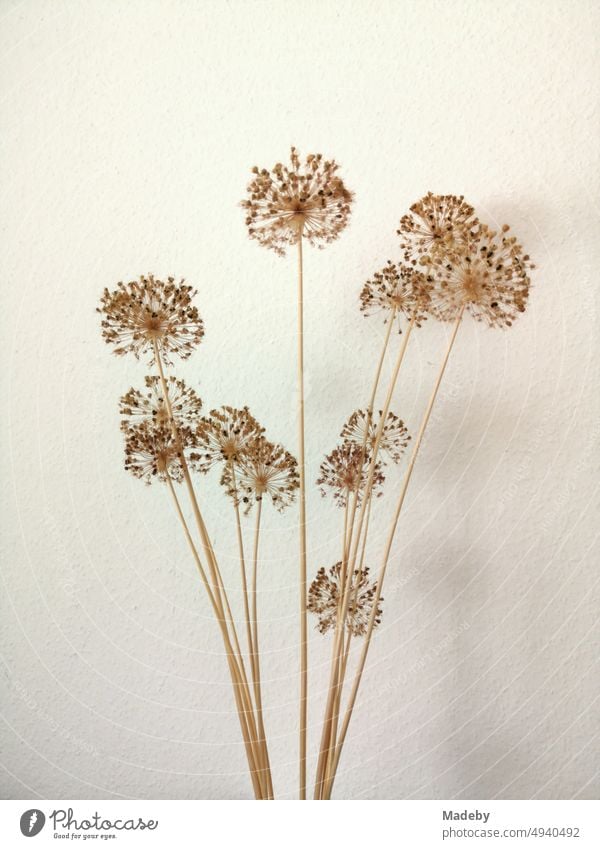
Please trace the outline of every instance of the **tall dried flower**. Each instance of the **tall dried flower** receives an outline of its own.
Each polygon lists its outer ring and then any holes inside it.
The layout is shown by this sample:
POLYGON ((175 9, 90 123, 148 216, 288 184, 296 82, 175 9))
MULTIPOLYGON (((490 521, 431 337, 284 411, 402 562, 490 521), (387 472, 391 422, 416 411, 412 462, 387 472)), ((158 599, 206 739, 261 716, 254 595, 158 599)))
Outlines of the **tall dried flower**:
POLYGON ((430 254, 439 248, 454 248, 461 244, 479 224, 473 207, 465 201, 463 196, 447 195, 436 195, 430 192, 410 207, 410 212, 401 218, 399 231, 400 243, 406 261, 414 265, 426 254, 430 254))
MULTIPOLYGON (((323 634, 336 626, 338 612, 345 587, 340 587, 340 576, 342 563, 338 562, 327 571, 321 566, 309 589, 308 602, 308 610, 318 617, 318 630, 323 634)), ((377 589, 377 582, 369 582, 368 575, 369 571, 366 567, 361 570, 354 570, 350 591, 348 595, 348 607, 346 615, 346 628, 355 636, 363 636, 367 631, 377 589)), ((374 621, 374 627, 380 624, 382 615, 381 597, 378 602, 376 615, 374 621)))
POLYGON ((408 320, 415 319, 415 323, 418 327, 426 317, 429 304, 429 291, 431 287, 431 280, 424 274, 410 266, 396 264, 388 260, 386 265, 365 283, 360 295, 360 309, 365 317, 383 311, 385 324, 394 312, 404 315, 408 320))
POLYGON ((294 501, 299 484, 297 462, 293 456, 280 445, 271 443, 261 435, 248 445, 235 469, 230 462, 225 466, 221 481, 230 496, 245 505, 246 514, 255 503, 261 501, 265 495, 270 497, 274 506, 281 512, 294 501))
MULTIPOLYGON (((368 481, 371 458, 371 451, 362 451, 362 447, 350 441, 345 441, 326 456, 320 467, 320 474, 317 480, 322 496, 332 494, 337 506, 346 507, 348 494, 357 493, 357 504, 361 501, 362 495, 368 481)), ((373 493, 378 495, 382 494, 378 490, 385 480, 382 470, 382 465, 379 461, 374 465, 373 476, 373 493)))
POLYGON ((200 458, 199 463, 202 471, 206 471, 214 465, 218 463, 238 464, 247 457, 249 449, 253 446, 256 440, 264 434, 264 429, 250 412, 247 406, 240 409, 225 405, 218 409, 211 410, 209 417, 203 418, 199 426, 197 434, 200 450, 200 458))
POLYGON ((137 424, 129 424, 125 430, 125 469, 129 471, 136 477, 150 484, 156 479, 165 482, 169 476, 175 482, 183 481, 183 471, 181 459, 181 451, 195 446, 194 432, 186 427, 179 428, 178 434, 179 438, 176 442, 171 426, 159 425, 147 419, 137 424))
POLYGON ((516 238, 507 235, 509 228, 506 224, 499 235, 485 225, 480 226, 461 247, 442 253, 434 253, 424 258, 435 283, 432 293, 431 313, 441 320, 453 320, 463 307, 477 320, 485 322, 489 327, 510 327, 518 314, 525 311, 530 287, 530 271, 534 266, 516 238))
MULTIPOLYGON (((121 428, 126 431, 130 425, 146 420, 153 422, 160 426, 167 427, 170 423, 167 408, 165 404, 161 382, 159 376, 145 376, 145 383, 147 391, 143 392, 132 388, 120 399, 120 411, 122 418, 121 428)), ((173 415, 177 425, 182 426, 195 427, 198 423, 203 402, 194 390, 186 386, 185 382, 172 376, 166 378, 168 395, 173 415)))
POLYGON ((183 281, 178 284, 170 276, 165 283, 151 275, 126 283, 120 282, 114 291, 105 289, 101 299, 101 305, 97 310, 103 317, 101 324, 103 337, 107 343, 115 346, 114 354, 121 355, 131 352, 137 359, 148 354, 150 363, 154 362, 154 342, 166 363, 171 363, 171 354, 186 359, 201 341, 204 335, 203 323, 196 307, 192 305, 192 298, 197 292, 183 281))
POLYGON ((337 172, 339 167, 334 160, 324 160, 321 154, 309 154, 303 164, 295 147, 291 147, 290 166, 278 162, 271 170, 252 168, 254 175, 247 188, 248 196, 240 205, 246 210, 246 223, 250 237, 283 256, 287 247, 297 243, 300 232, 309 243, 320 247, 335 240, 348 222, 353 194, 347 190, 337 172))
MULTIPOLYGON (((343 428, 340 435, 344 440, 360 447, 366 445, 368 455, 372 456, 376 442, 377 432, 381 422, 382 410, 376 417, 361 409, 353 412, 343 428)), ((394 463, 399 463, 411 437, 402 420, 394 412, 388 411, 382 430, 377 457, 386 457, 394 463)))

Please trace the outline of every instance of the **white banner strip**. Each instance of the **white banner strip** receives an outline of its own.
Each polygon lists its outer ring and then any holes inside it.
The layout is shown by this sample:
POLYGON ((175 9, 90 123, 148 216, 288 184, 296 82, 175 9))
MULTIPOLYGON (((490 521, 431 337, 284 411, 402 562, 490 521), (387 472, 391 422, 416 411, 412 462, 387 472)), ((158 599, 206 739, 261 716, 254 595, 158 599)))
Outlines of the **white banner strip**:
POLYGON ((333 845, 365 849, 431 849, 456 846, 489 847, 540 847, 594 849, 600 847, 600 805, 591 801, 393 801, 275 802, 213 801, 12 800, 0 802, 0 846, 4 849, 28 846, 66 845, 66 841, 88 846, 202 848, 278 849, 306 845, 307 849, 333 845))

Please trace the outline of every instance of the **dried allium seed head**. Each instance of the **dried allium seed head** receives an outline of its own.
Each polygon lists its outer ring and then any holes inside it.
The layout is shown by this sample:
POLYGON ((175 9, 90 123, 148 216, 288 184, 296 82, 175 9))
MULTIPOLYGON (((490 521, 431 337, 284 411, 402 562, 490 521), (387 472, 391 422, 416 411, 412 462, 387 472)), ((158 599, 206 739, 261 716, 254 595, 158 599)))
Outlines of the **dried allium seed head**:
POLYGON ((436 253, 424 258, 434 281, 431 310, 432 315, 442 320, 453 320, 463 307, 477 320, 485 322, 491 327, 510 327, 518 314, 525 311, 530 287, 530 271, 534 266, 516 238, 507 235, 509 228, 505 224, 500 235, 481 224, 477 230, 461 247, 443 254, 436 253))
POLYGON ((229 406, 224 406, 210 412, 209 416, 201 420, 197 433, 200 452, 198 459, 199 468, 203 471, 207 471, 214 465, 218 463, 233 463, 238 464, 246 457, 249 450, 260 436, 264 433, 264 429, 252 415, 247 406, 241 409, 237 409, 229 406))
POLYGON ((261 501, 266 494, 278 510, 282 511, 294 501, 299 484, 299 475, 295 458, 280 445, 273 444, 260 435, 248 445, 238 465, 229 463, 225 466, 221 480, 228 493, 236 502, 244 505, 246 514, 255 503, 261 501))
POLYGON ((321 247, 335 240, 348 222, 353 194, 345 188, 343 181, 337 174, 338 166, 334 160, 324 160, 321 154, 309 154, 302 164, 296 149, 291 147, 291 165, 276 164, 271 170, 253 168, 254 175, 247 188, 248 198, 240 203, 246 212, 246 223, 250 237, 283 256, 286 248, 298 241, 299 232, 311 244, 321 247))
POLYGON ((402 314, 409 320, 414 319, 418 327, 426 317, 429 305, 431 282, 426 275, 409 266, 398 265, 389 261, 386 265, 365 283, 360 295, 360 309, 366 317, 379 312, 384 312, 384 324, 395 313, 402 314))
POLYGON ((409 213, 401 218, 399 231, 400 243, 406 261, 414 265, 418 263, 423 255, 430 254, 440 248, 445 249, 458 247, 479 224, 475 214, 474 208, 465 201, 463 196, 445 195, 436 195, 430 192, 411 206, 409 213))
MULTIPOLYGON (((340 575, 342 563, 338 562, 327 571, 322 567, 318 572, 309 589, 307 609, 318 617, 318 630, 323 634, 336 626, 338 612, 345 587, 341 586, 340 575)), ((360 571, 355 569, 348 598, 348 608, 346 616, 346 628, 355 636, 362 636, 366 634, 377 590, 377 583, 368 581, 368 567, 360 571)), ((382 614, 381 597, 377 605, 374 627, 380 625, 382 614)))
MULTIPOLYGON (((377 416, 369 415, 368 410, 357 410, 351 415, 340 434, 343 439, 360 447, 365 445, 369 456, 373 456, 377 435, 381 422, 382 410, 377 416)), ((385 419, 379 444, 378 457, 385 456, 394 463, 399 462, 411 438, 402 420, 390 410, 385 419)))
MULTIPOLYGON (((322 496, 332 494, 337 506, 346 507, 348 495, 357 492, 357 504, 361 501, 363 493, 369 478, 370 465, 372 456, 370 451, 363 451, 361 446, 346 440, 342 445, 337 447, 326 457, 320 467, 320 474, 317 480, 322 496)), ((382 470, 382 464, 378 461, 374 467, 372 485, 373 494, 377 496, 381 495, 380 489, 385 479, 382 470)))
POLYGON ((120 282, 116 290, 105 289, 101 301, 101 305, 97 310, 103 317, 101 324, 103 337, 107 343, 115 346, 114 353, 119 356, 131 352, 138 358, 149 354, 149 363, 154 362, 154 346, 155 342, 164 361, 169 364, 173 354, 185 359, 190 356, 195 346, 199 344, 204 335, 203 323, 196 308, 191 302, 196 291, 182 281, 177 285, 172 277, 164 282, 150 275, 128 283, 120 282))
POLYGON ((165 482, 169 476, 175 482, 183 481, 183 472, 181 460, 181 451, 195 446, 194 432, 186 427, 180 427, 178 432, 179 442, 175 440, 171 426, 158 425, 149 420, 144 420, 137 424, 130 424, 125 431, 125 469, 148 484, 157 478, 165 482))
MULTIPOLYGON (((170 425, 169 415, 164 400, 161 382, 159 376, 145 376, 146 393, 132 388, 120 399, 120 411, 122 418, 121 428, 126 431, 130 425, 146 420, 151 421, 160 426, 165 427, 170 425)), ((178 426, 197 427, 203 402, 194 390, 186 386, 184 381, 171 376, 166 379, 168 395, 174 418, 178 426)))

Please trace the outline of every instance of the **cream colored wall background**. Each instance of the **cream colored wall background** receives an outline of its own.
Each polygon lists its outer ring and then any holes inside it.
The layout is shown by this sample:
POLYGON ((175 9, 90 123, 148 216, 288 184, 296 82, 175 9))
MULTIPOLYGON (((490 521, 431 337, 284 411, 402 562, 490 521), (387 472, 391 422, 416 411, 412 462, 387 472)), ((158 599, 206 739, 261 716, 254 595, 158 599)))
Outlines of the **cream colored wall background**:
MULTIPOLYGON (((196 285, 207 331, 204 345, 179 372, 200 388, 206 407, 248 404, 275 438, 296 451, 294 259, 282 260, 247 239, 239 206, 252 164, 272 165, 293 145, 337 158, 356 199, 350 226, 326 252, 307 250, 308 477, 311 482, 350 410, 364 404, 383 327, 360 316, 356 301, 364 278, 398 252, 395 230, 402 212, 425 191, 464 193, 491 225, 509 221, 538 264, 529 311, 509 333, 465 323, 413 481, 385 592, 385 621, 376 639, 336 790, 339 798, 597 797, 598 791, 598 428, 598 3, 572 2, 244 2, 4 0, 0 5, 2 102, 2 482, 2 792, 8 797, 249 797, 250 791, 221 645, 164 489, 144 486, 123 472, 116 398, 145 374, 142 364, 113 357, 100 339, 95 308, 101 289, 145 272, 183 276, 196 285)), ((267 716, 278 795, 292 798, 296 791, 297 608, 295 515, 270 512, 261 568, 267 716)), ((393 408, 416 430, 445 342, 447 328, 429 323, 414 340, 393 408)), ((338 559, 340 513, 312 487, 308 504, 311 572, 338 559)), ((205 493, 206 508, 225 571, 237 579, 229 505, 212 480, 205 493)), ((311 625, 311 772, 331 646, 311 625)), ((379 506, 387 516, 394 502, 390 494, 379 506)))

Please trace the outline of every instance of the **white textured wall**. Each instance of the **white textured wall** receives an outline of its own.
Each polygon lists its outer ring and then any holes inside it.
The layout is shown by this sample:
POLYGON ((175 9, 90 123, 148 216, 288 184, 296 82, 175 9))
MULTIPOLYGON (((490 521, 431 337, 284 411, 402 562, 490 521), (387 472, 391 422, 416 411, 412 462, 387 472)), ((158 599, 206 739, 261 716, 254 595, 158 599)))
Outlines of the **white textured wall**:
MULTIPOLYGON (((529 311, 508 334, 465 323, 415 475, 386 586, 384 623, 376 639, 336 790, 344 797, 592 797, 598 795, 598 499, 598 119, 597 4, 586 0, 518 2, 222 2, 6 0, 1 4, 2 152, 2 667, 2 792, 9 797, 248 797, 250 790, 221 645, 164 489, 144 486, 123 472, 116 397, 145 374, 142 365, 112 357, 99 337, 96 301, 102 288, 146 272, 184 276, 198 287, 207 340, 180 373, 200 387, 206 406, 248 403, 272 436, 296 450, 294 260, 281 260, 247 239, 239 206, 252 164, 271 165, 293 144, 337 158, 356 197, 351 224, 337 243, 324 252, 307 250, 308 478, 312 482, 347 413, 364 402, 383 328, 359 315, 356 298, 364 278, 398 250, 395 232, 400 215, 425 191, 464 193, 490 224, 510 222, 538 264, 529 311)), ((290 798, 296 789, 297 616, 295 515, 269 513, 261 569, 265 691, 277 791, 290 798)), ((393 408, 416 429, 446 338, 446 328, 429 323, 414 340, 393 408)), ((338 559, 340 514, 311 487, 309 502, 311 572, 338 559)), ((203 500, 226 573, 237 580, 229 506, 213 481, 203 500)), ((315 754, 330 642, 311 629, 311 754, 315 754)), ((392 496, 382 501, 370 558, 375 564, 392 496)))

